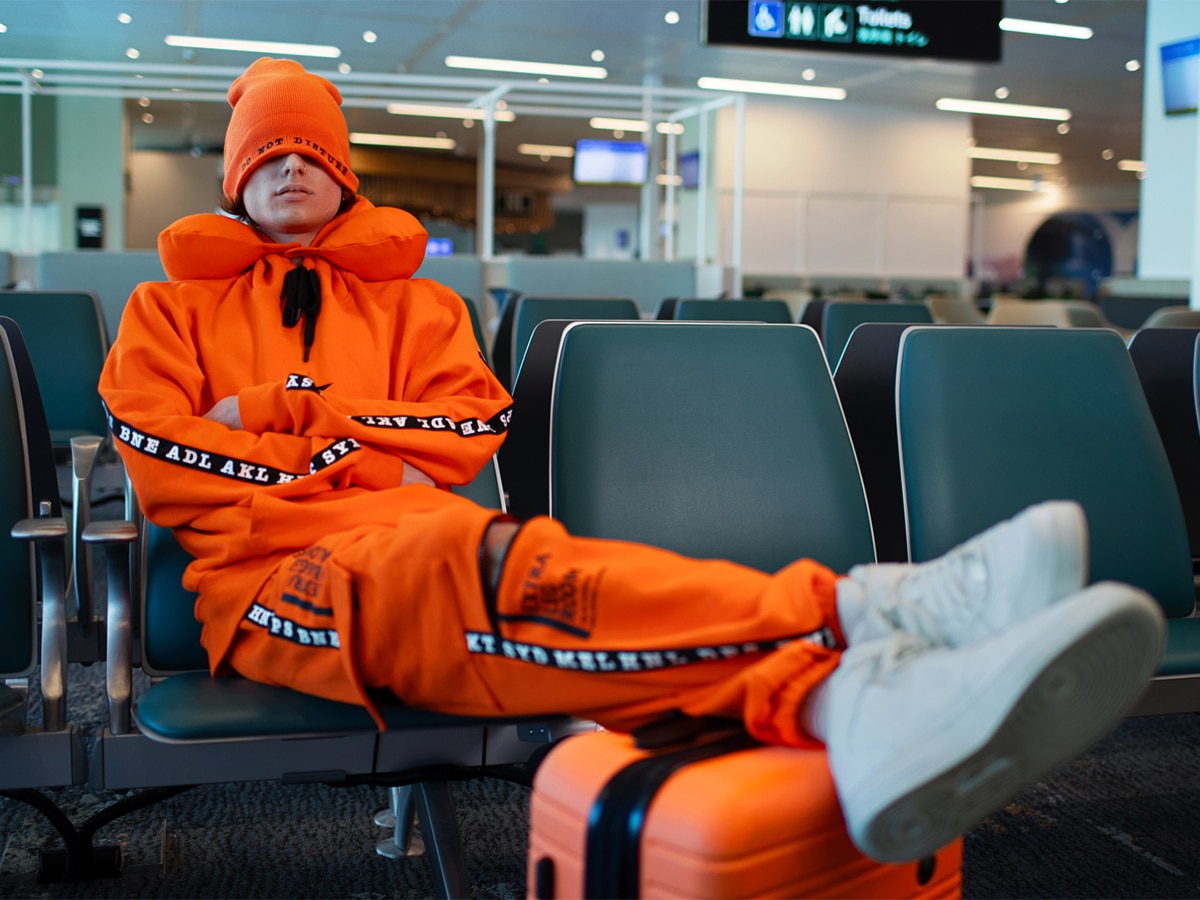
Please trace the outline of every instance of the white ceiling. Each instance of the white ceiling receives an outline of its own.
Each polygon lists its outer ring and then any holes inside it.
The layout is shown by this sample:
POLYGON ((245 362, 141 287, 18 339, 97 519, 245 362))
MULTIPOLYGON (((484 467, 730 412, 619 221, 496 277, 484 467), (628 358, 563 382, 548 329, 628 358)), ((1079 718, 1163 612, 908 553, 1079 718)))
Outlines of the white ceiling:
MULTIPOLYGON (((349 64, 353 76, 376 73, 504 79, 513 77, 451 70, 443 62, 449 54, 591 65, 592 51, 603 50, 608 84, 637 86, 647 82, 693 89, 700 75, 796 82, 805 67, 817 71, 812 84, 845 88, 848 104, 929 110, 942 95, 994 101, 996 88, 1007 87, 1009 102, 1071 108, 1070 133, 1058 135, 1054 122, 987 116, 974 116, 974 138, 982 146, 1061 152, 1061 167, 1032 165, 1022 174, 1013 163, 975 161, 974 174, 1066 178, 1073 187, 1132 187, 1137 176, 1116 169, 1117 159, 1140 159, 1143 71, 1128 72, 1125 63, 1144 54, 1146 0, 1004 0, 1006 16, 1090 26, 1095 36, 1086 41, 1004 33, 1000 64, 980 64, 940 61, 899 61, 875 56, 706 47, 700 41, 701 0, 0 0, 0 75, 4 59, 128 63, 127 48, 139 50, 138 64, 245 67, 254 57, 227 51, 189 51, 165 45, 164 35, 181 34, 338 45, 343 51, 339 61, 299 58, 312 70, 332 72, 337 61, 349 64), (679 12, 680 22, 669 26, 663 17, 670 9, 679 12), (379 36, 373 44, 362 39, 368 29, 379 36), (117 22, 122 11, 133 17, 129 25, 117 22)), ((152 101, 153 125, 134 119, 135 147, 219 149, 228 111, 224 103, 152 101)), ((565 171, 563 161, 544 162, 514 155, 517 142, 570 143, 577 137, 608 136, 591 130, 583 113, 579 118, 518 117, 515 123, 498 125, 497 159, 565 171)), ((431 135, 443 132, 459 141, 458 155, 473 157, 481 141, 480 128, 466 129, 459 121, 392 117, 375 110, 349 109, 352 129, 431 135)), ((828 101, 796 99, 797 106, 828 101)))

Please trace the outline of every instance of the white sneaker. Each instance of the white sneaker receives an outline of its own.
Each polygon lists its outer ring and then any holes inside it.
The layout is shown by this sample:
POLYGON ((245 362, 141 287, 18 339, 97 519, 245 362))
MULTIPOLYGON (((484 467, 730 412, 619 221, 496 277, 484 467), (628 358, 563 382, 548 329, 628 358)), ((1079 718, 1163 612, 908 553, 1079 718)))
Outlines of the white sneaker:
POLYGON ((999 523, 934 560, 919 564, 880 564, 855 566, 837 585, 838 614, 848 644, 881 638, 898 630, 919 635, 935 646, 959 647, 990 636, 1082 588, 1087 581, 1089 561, 1087 524, 1083 508, 1074 501, 1048 501, 1029 507, 1017 516, 999 523))
POLYGON ((901 632, 847 649, 838 668, 810 698, 803 711, 805 728, 824 742, 849 833, 863 854, 886 863, 927 857, 1011 800, 1016 794, 1086 748, 1118 722, 1144 690, 1160 662, 1165 632, 1161 610, 1147 594, 1128 586, 1107 581, 1090 587, 965 650, 931 646, 921 637, 901 632))

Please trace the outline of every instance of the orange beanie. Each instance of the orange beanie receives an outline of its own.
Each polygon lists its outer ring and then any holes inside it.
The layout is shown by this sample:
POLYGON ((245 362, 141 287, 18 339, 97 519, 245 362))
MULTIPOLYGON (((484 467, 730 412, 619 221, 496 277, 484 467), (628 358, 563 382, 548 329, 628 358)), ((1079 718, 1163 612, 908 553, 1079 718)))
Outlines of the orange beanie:
POLYGON ((299 153, 317 160, 336 181, 352 192, 357 191, 358 179, 350 169, 348 128, 340 108, 342 97, 336 86, 324 78, 307 72, 298 62, 284 59, 260 58, 232 83, 227 98, 233 110, 225 139, 223 192, 232 202, 237 200, 246 179, 263 161, 282 155, 299 153))

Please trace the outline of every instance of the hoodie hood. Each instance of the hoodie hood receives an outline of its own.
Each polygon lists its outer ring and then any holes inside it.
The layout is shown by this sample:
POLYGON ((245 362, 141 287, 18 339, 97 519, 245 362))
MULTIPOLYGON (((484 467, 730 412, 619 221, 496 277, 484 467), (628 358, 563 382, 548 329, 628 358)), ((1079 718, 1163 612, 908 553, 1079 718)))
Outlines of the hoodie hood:
POLYGON ((395 208, 378 208, 361 196, 354 206, 329 222, 307 248, 295 243, 274 243, 250 226, 236 219, 213 213, 193 215, 180 219, 162 232, 158 240, 159 253, 167 276, 171 281, 217 279, 235 277, 250 268, 263 256, 281 254, 290 258, 319 257, 367 282, 410 278, 423 263, 428 237, 427 232, 411 214, 395 208))

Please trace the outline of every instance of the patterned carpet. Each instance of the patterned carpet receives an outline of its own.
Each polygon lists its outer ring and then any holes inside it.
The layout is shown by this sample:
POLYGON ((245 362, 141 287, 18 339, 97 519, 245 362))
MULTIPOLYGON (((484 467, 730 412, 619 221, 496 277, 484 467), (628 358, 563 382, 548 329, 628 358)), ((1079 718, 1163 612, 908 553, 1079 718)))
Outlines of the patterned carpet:
MULTIPOLYGON (((376 854, 373 847, 391 833, 373 822, 374 813, 388 805, 383 788, 250 783, 199 787, 118 820, 100 831, 96 843, 123 846, 127 869, 123 877, 73 884, 36 884, 37 848, 59 846, 57 834, 42 815, 24 804, 0 798, 0 834, 5 842, 0 871, 0 897, 92 898, 111 897, 199 898, 218 897, 408 898, 429 896, 432 888, 423 858, 390 860, 376 854)), ((1185 715, 1127 720, 1093 748, 1029 790, 966 836, 963 896, 970 898, 1200 897, 1200 831, 1195 824, 1200 803, 1200 716, 1185 715)), ((528 791, 522 787, 492 778, 456 784, 455 791, 475 898, 524 897, 528 791)), ((52 794, 76 824, 120 795, 73 788, 52 794)), ((100 668, 73 667, 71 683, 77 703, 101 708, 100 668)))

